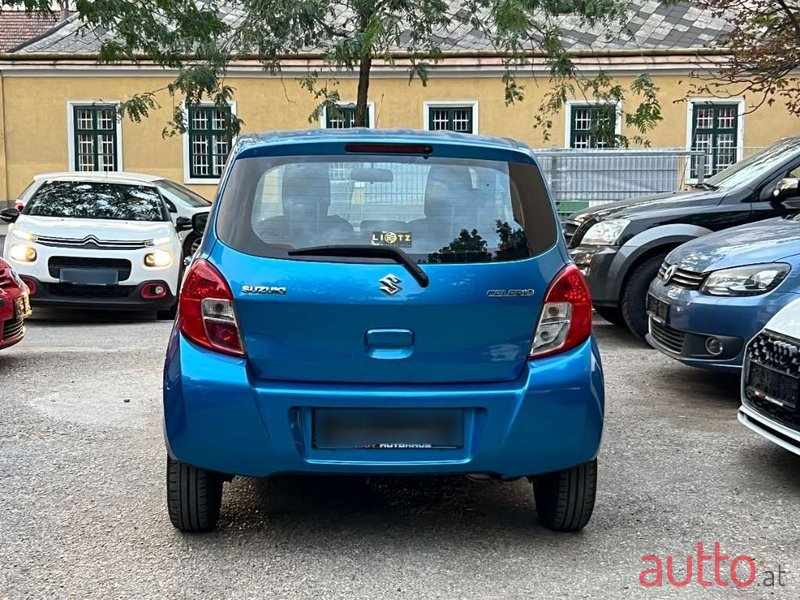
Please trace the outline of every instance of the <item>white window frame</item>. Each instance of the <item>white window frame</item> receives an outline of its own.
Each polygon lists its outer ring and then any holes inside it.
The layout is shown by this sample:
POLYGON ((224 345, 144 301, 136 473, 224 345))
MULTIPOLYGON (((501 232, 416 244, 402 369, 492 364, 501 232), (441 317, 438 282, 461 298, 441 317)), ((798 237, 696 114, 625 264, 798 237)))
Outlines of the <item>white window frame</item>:
MULTIPOLYGON (((708 98, 704 97, 692 97, 687 99, 686 127, 685 146, 687 151, 692 151, 692 125, 694 118, 694 110, 695 104, 737 104, 737 149, 736 162, 743 160, 744 144, 745 104, 744 98, 740 97, 723 98, 715 97, 708 98)), ((698 178, 691 176, 691 157, 687 157, 684 177, 685 183, 697 183, 698 178)))
MULTIPOLYGON (((368 129, 375 129, 375 105, 373 101, 368 101, 367 106, 369 113, 369 118, 368 129)), ((320 114, 320 128, 327 129, 327 106, 325 106, 320 114)), ((355 107, 356 103, 355 101, 339 101, 335 103, 339 107, 355 107)))
MULTIPOLYGON (((75 128, 74 117, 75 107, 88 106, 115 106, 119 109, 120 101, 116 100, 96 100, 71 100, 67 101, 67 128, 68 160, 67 171, 72 172, 82 172, 77 170, 75 163, 76 159, 75 152, 75 128)), ((121 119, 116 118, 115 131, 117 143, 116 152, 116 171, 123 171, 123 153, 122 149, 123 145, 121 119)))
POLYGON ((614 102, 605 100, 591 99, 573 99, 566 102, 564 148, 567 149, 572 149, 570 145, 572 134, 572 109, 576 106, 587 106, 614 105, 616 110, 615 129, 615 135, 622 135, 622 122, 623 118, 622 105, 621 101, 614 102))
MULTIPOLYGON (((187 184, 202 185, 218 185, 222 178, 196 178, 191 176, 190 169, 191 161, 190 156, 189 133, 189 112, 186 103, 183 103, 184 123, 184 132, 182 136, 183 154, 183 183, 187 184)), ((232 100, 229 104, 232 116, 237 116, 237 102, 232 100)), ((216 105, 212 102, 200 102, 195 106, 206 107, 212 107, 216 105)), ((230 149, 232 150, 238 138, 234 137, 231 140, 230 149)))
POLYGON ((423 131, 430 131, 430 120, 429 118, 430 108, 472 108, 472 124, 473 130, 470 134, 478 135, 480 131, 479 124, 479 102, 475 100, 437 100, 433 101, 423 101, 423 131))

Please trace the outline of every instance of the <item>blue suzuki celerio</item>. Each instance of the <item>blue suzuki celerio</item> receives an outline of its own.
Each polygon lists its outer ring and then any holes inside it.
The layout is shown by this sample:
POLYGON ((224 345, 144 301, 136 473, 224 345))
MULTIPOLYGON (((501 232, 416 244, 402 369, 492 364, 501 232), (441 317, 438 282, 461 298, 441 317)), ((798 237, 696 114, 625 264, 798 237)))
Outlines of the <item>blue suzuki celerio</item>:
POLYGON ((526 477, 532 481, 538 515, 547 528, 576 531, 586 526, 594 507, 605 393, 600 358, 591 330, 591 300, 583 276, 569 260, 548 189, 530 149, 516 142, 468 135, 350 129, 278 133, 242 137, 230 155, 211 215, 195 217, 195 228, 205 230, 201 247, 186 271, 164 371, 165 430, 168 449, 168 508, 173 526, 188 532, 213 529, 219 517, 223 483, 235 475, 262 477, 282 473, 370 475, 478 474, 506 479, 526 477))

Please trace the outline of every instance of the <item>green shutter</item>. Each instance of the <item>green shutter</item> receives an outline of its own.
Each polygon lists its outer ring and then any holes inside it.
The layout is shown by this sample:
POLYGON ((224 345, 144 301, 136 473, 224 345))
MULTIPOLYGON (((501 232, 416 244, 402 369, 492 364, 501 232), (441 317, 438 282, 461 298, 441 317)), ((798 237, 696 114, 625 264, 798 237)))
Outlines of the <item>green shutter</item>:
POLYGON ((230 125, 232 113, 230 107, 204 106, 195 106, 188 109, 188 125, 189 163, 190 177, 194 179, 218 179, 221 175, 226 160, 231 147, 230 125))
POLYGON ((431 106, 428 110, 428 129, 432 131, 449 131, 465 133, 474 133, 474 120, 473 107, 465 107, 431 106))
POLYGON ((117 162, 118 141, 117 136, 117 110, 116 105, 92 104, 94 105, 73 105, 73 134, 74 162, 70 167, 76 171, 115 171, 119 169, 117 162))
POLYGON ((617 116, 616 111, 616 106, 612 104, 576 104, 570 106, 570 132, 569 147, 581 149, 615 147, 617 144, 616 123, 617 116))
MULTIPOLYGON (((719 103, 693 102, 691 150, 705 150, 705 176, 713 175, 736 162, 738 155, 738 129, 739 125, 738 104, 732 103, 719 103)), ((691 177, 696 179, 698 175, 697 158, 692 158, 691 177)))

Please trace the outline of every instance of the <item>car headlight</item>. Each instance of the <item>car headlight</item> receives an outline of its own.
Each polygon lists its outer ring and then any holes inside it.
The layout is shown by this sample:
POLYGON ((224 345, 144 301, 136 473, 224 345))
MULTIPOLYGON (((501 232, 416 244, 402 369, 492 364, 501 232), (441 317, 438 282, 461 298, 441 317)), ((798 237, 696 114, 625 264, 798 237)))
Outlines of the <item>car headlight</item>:
POLYGON ((14 260, 20 262, 30 263, 35 261, 37 257, 37 253, 34 247, 27 244, 13 244, 9 251, 9 256, 14 260))
POLYGON ((628 219, 611 219, 606 221, 602 221, 592 226, 583 237, 580 243, 587 245, 614 245, 619 239, 623 232, 630 222, 628 219))
POLYGON ((700 289, 700 293, 717 296, 751 296, 763 294, 775 288, 783 281, 790 270, 790 265, 782 263, 770 263, 725 269, 713 272, 708 276, 700 289))
POLYGON ((147 253, 144 258, 144 264, 148 267, 166 267, 170 265, 172 261, 172 255, 170 252, 163 250, 155 250, 155 251, 147 253))

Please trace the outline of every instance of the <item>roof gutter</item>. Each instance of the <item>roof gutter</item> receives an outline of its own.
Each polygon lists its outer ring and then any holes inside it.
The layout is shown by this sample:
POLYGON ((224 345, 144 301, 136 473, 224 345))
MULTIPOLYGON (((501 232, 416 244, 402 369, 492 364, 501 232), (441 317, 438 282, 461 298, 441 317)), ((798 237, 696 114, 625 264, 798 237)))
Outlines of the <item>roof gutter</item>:
MULTIPOLYGON (((720 56, 731 55, 728 49, 716 48, 676 49, 643 49, 581 50, 568 52, 569 56, 577 58, 652 57, 679 57, 720 56)), ((57 61, 67 60, 85 62, 97 62, 97 53, 39 52, 10 52, 0 52, 0 60, 16 62, 57 61)), ((479 52, 473 51, 451 51, 442 53, 439 62, 448 58, 514 58, 513 53, 494 51, 479 52)), ((298 53, 278 56, 279 61, 300 60, 321 60, 325 58, 325 53, 298 53)), ((156 64, 144 55, 135 55, 131 60, 112 64, 130 64, 135 63, 156 64)), ((231 55, 231 61, 251 61, 260 59, 259 55, 249 54, 231 55)), ((545 52, 534 51, 523 53, 522 58, 545 59, 549 56, 545 52)), ((404 59, 419 58, 415 54, 408 52, 392 53, 392 59, 404 59)), ((182 56, 182 60, 192 60, 191 56, 182 56)))

